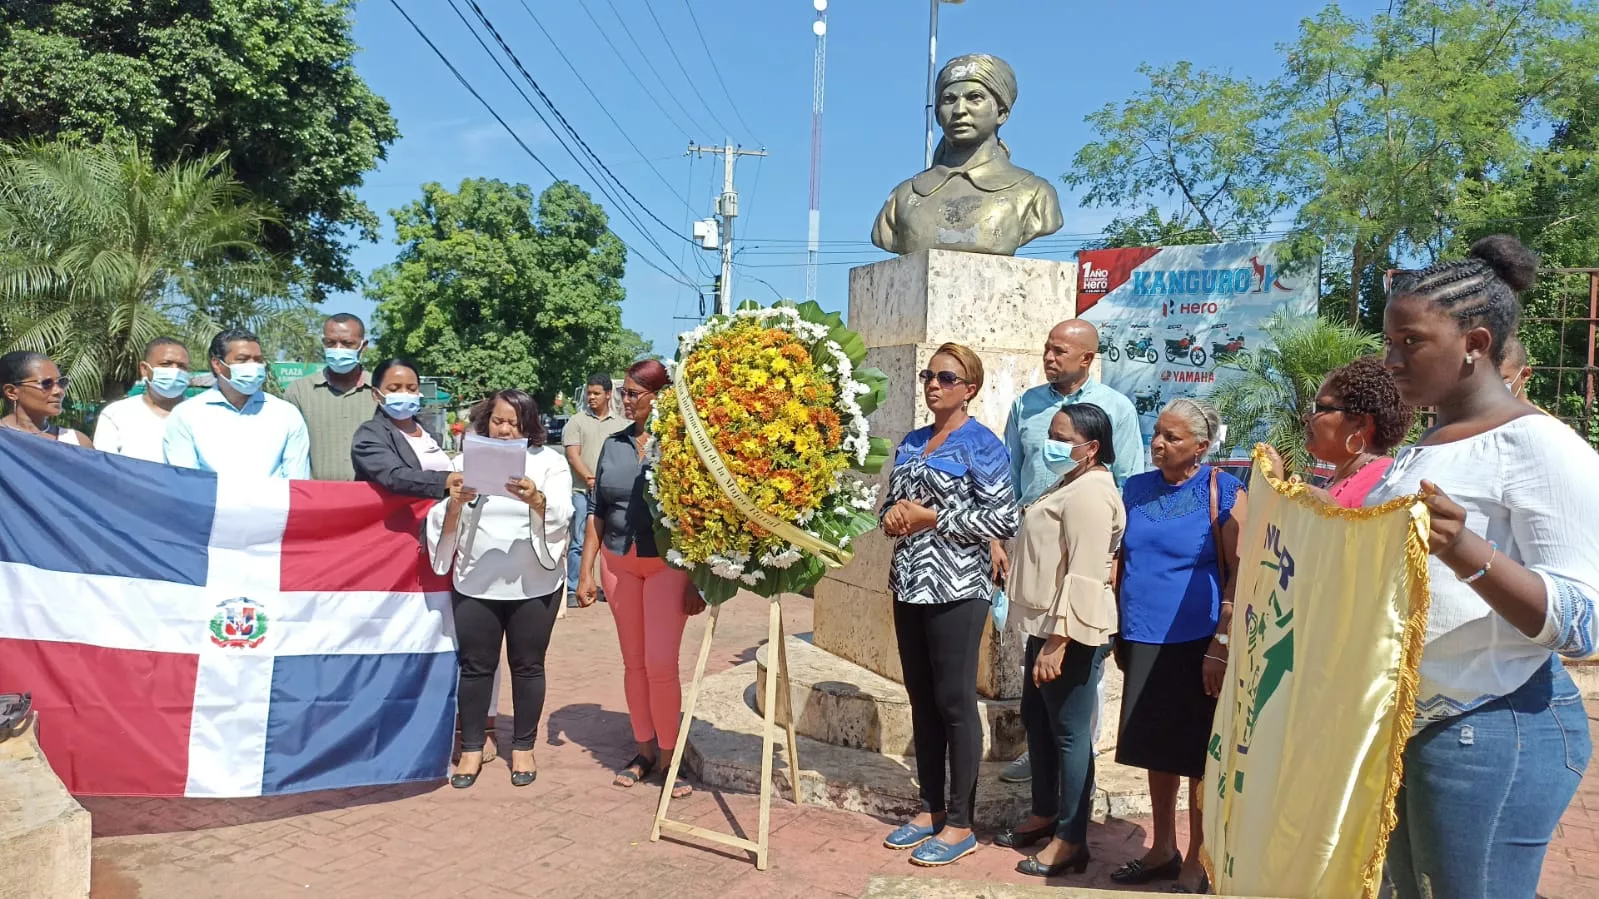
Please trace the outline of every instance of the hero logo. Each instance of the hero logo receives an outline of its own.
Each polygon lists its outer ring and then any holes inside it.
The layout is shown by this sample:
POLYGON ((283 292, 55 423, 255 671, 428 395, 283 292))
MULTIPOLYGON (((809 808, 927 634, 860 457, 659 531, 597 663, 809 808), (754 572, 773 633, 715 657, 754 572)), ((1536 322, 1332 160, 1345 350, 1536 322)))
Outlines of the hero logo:
POLYGON ((1082 284, 1080 290, 1086 292, 1104 293, 1109 291, 1110 274, 1108 268, 1096 268, 1090 262, 1085 264, 1082 270, 1082 284))

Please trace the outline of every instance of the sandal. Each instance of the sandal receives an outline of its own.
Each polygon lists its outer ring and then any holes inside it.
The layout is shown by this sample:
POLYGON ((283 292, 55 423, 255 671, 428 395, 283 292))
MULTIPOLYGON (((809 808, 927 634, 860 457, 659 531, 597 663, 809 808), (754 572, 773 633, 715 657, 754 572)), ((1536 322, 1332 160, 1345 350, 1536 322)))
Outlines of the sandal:
POLYGON ((692 784, 683 776, 678 776, 672 785, 671 790, 671 799, 683 799, 692 795, 694 791, 692 784))
POLYGON ((627 788, 631 788, 641 781, 648 777, 654 768, 657 761, 639 754, 632 759, 617 773, 612 785, 627 788))

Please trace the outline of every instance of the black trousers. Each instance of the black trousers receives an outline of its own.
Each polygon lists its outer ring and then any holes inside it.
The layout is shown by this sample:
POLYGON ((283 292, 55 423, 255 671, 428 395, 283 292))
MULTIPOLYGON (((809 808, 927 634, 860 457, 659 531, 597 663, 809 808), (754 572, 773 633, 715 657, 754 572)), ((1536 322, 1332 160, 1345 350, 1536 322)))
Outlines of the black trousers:
POLYGON ((991 605, 985 599, 973 598, 950 603, 924 604, 894 603, 894 621, 904 681, 911 707, 917 772, 924 809, 932 813, 947 813, 946 827, 970 828, 983 744, 976 688, 979 646, 991 605), (946 760, 949 774, 946 803, 946 760))
POLYGON ((462 752, 481 751, 485 745, 485 728, 503 640, 510 667, 514 716, 512 750, 532 750, 546 695, 545 657, 556 617, 560 595, 559 589, 546 596, 520 600, 483 600, 452 591, 459 663, 458 701, 462 752))
POLYGON ((1086 841, 1094 790, 1094 773, 1092 719, 1098 700, 1098 686, 1110 645, 1092 647, 1072 641, 1068 642, 1058 678, 1039 687, 1033 680, 1033 665, 1047 640, 1029 635, 1026 646, 1026 672, 1020 710, 1027 733, 1032 775, 1032 814, 1057 820, 1055 836, 1070 843, 1081 844, 1086 841))

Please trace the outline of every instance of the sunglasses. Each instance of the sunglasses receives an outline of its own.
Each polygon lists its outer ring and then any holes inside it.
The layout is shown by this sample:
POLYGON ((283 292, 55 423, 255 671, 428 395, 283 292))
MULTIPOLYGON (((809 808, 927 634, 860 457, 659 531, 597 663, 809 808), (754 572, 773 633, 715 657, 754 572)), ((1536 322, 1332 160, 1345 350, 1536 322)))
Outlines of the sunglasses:
POLYGON ((1336 412, 1341 413, 1345 413, 1349 411, 1346 407, 1338 406, 1316 402, 1313 406, 1310 416, 1316 416, 1336 412))
POLYGON ((629 389, 625 388, 620 392, 624 399, 636 400, 647 396, 652 395, 653 391, 629 389))
POLYGON ((69 376, 62 376, 58 378, 48 378, 31 381, 26 380, 17 382, 17 386, 33 386, 46 393, 52 392, 58 385, 63 391, 69 388, 71 381, 69 376))
POLYGON ((960 383, 968 383, 962 378, 948 370, 935 372, 930 369, 924 369, 919 374, 919 379, 924 385, 935 379, 941 387, 948 388, 960 383))

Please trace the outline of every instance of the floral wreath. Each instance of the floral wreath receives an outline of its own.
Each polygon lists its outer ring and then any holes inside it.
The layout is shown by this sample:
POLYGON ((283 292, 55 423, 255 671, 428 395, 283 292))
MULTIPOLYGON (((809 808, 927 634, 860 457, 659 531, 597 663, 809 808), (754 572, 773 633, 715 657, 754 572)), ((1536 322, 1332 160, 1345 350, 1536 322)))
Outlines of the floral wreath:
POLYGON ((763 307, 749 301, 732 314, 716 316, 680 337, 672 384, 657 397, 650 426, 656 441, 648 491, 667 563, 687 571, 710 604, 719 604, 743 589, 768 597, 807 590, 830 568, 848 563, 852 539, 876 527, 877 491, 856 475, 880 472, 892 449, 886 439, 870 437, 867 416, 883 402, 888 379, 878 369, 861 369, 867 351, 860 337, 814 302, 763 307))

